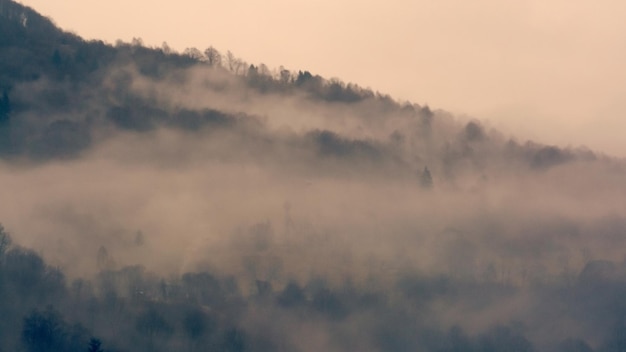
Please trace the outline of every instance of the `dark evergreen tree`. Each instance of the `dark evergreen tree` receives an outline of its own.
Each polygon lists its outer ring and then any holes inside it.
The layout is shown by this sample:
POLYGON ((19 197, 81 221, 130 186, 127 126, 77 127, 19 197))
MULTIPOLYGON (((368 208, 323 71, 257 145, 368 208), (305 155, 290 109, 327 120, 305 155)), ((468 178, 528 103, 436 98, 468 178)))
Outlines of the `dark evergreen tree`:
POLYGON ((103 350, 101 347, 102 344, 100 340, 96 338, 92 337, 89 342, 88 348, 88 352, 103 352, 103 350))
POLYGON ((420 183, 423 188, 432 188, 433 186, 433 180, 430 172, 428 168, 429 167, 425 167, 420 176, 420 183))
POLYGON ((5 90, 2 95, 2 97, 0 100, 0 124, 4 124, 8 122, 10 118, 11 108, 11 103, 9 97, 8 92, 5 90))

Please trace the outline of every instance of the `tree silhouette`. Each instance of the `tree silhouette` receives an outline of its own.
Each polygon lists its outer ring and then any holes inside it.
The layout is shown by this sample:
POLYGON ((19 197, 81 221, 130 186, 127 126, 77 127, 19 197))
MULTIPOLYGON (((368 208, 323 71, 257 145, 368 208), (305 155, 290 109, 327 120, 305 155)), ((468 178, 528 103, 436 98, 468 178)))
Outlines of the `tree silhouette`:
POLYGON ((183 324, 184 329, 189 338, 193 340, 198 340, 203 336, 211 333, 214 328, 214 322, 204 313, 201 310, 195 309, 187 312, 184 317, 183 324))
POLYGON ((420 176, 420 185, 424 188, 432 188, 433 184, 433 182, 431 174, 428 168, 429 167, 425 167, 422 172, 420 176))
POLYGON ((245 332, 237 328, 232 328, 225 332, 222 343, 222 351, 229 352, 242 352, 246 350, 246 337, 245 332))
POLYGON ((98 269, 102 271, 103 270, 111 270, 113 269, 115 265, 113 260, 110 256, 105 246, 100 246, 97 252, 97 259, 96 257, 97 265, 98 269))
POLYGON ((22 334, 22 339, 27 350, 31 352, 65 351, 66 346, 66 339, 67 335, 65 323, 58 312, 49 307, 47 310, 42 313, 36 310, 24 319, 22 334))
POLYGON ((502 351, 513 352, 533 352, 534 349, 531 343, 521 334, 510 327, 502 326, 497 326, 479 339, 479 350, 487 352, 498 352, 502 351))
POLYGON ((3 124, 9 121, 10 117, 11 109, 11 105, 8 93, 5 89, 0 100, 0 124, 3 124))
POLYGON ((220 52, 212 46, 210 46, 204 51, 204 55, 206 59, 208 64, 211 66, 217 67, 221 66, 222 62, 222 56, 220 52))
POLYGON ((101 347, 102 344, 100 340, 96 338, 92 337, 89 342, 88 348, 88 352, 103 352, 103 350, 101 347))
POLYGON ((136 324, 137 330, 147 336, 151 347, 156 336, 169 336, 173 332, 173 328, 166 320, 155 308, 151 307, 146 311, 138 317, 136 324))
POLYGON ((184 55, 186 55, 191 58, 199 61, 205 59, 205 55, 198 49, 194 47, 190 48, 186 48, 184 52, 184 55))
POLYGON ((11 238, 9 234, 4 228, 2 224, 0 224, 0 264, 2 261, 2 259, 8 248, 11 244, 11 238))
POLYGON ((288 284, 277 298, 277 302, 280 306, 288 308, 298 306, 302 304, 306 301, 306 297, 304 291, 297 283, 292 281, 288 284))

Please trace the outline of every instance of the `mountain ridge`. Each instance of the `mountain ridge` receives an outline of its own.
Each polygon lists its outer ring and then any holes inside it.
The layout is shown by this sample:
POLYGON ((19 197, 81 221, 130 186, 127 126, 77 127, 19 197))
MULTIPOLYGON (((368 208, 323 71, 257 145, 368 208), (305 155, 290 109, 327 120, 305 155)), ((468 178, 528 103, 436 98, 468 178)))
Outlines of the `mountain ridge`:
MULTIPOLYGON (((426 106, 396 102, 388 96, 336 80, 328 80, 305 71, 291 72, 284 69, 273 73, 263 65, 249 65, 229 52, 224 56, 211 47, 203 53, 193 48, 177 54, 166 48, 145 48, 138 39, 133 43, 119 43, 114 47, 99 41, 85 41, 73 34, 61 31, 48 19, 29 8, 9 0, 2 0, 0 9, 4 41, 0 41, 5 56, 0 62, 0 85, 3 95, 0 111, 5 136, 0 152, 8 157, 24 155, 36 159, 62 158, 71 157, 89 148, 93 141, 93 124, 111 124, 123 130, 148 131, 163 125, 192 129, 232 116, 268 116, 268 112, 254 110, 226 109, 215 106, 204 106, 198 112, 188 108, 175 111, 132 91, 133 80, 144 79, 157 86, 167 80, 175 80, 189 74, 186 70, 203 69, 217 80, 198 89, 229 90, 244 90, 260 96, 282 96, 286 100, 303 95, 308 101, 349 106, 368 105, 381 116, 389 112, 418 120, 426 134, 432 133, 432 119, 443 120, 444 125, 459 123, 450 121, 452 116, 440 110, 434 113, 426 106), (41 126, 34 123, 22 123, 20 116, 35 112, 40 115, 85 114, 78 106, 104 106, 106 110, 87 117, 48 121, 41 126), (49 86, 39 92, 37 102, 26 96, 29 88, 19 89, 14 87, 37 86, 32 82, 43 82, 49 86), (20 62, 18 70, 10 66, 20 62)), ((583 148, 562 148, 530 142, 521 145, 513 139, 507 140, 500 135, 499 149, 524 160, 531 168, 542 169, 571 160, 597 158, 598 154, 583 148)), ((398 141, 403 138, 401 130, 390 131, 386 141, 374 140, 367 136, 347 136, 339 131, 327 130, 322 126, 313 127, 303 138, 312 138, 320 153, 328 155, 346 155, 356 152, 366 155, 375 149, 372 144, 385 144, 384 149, 390 151, 389 139, 398 141)), ((464 144, 451 148, 444 145, 459 142, 445 141, 439 147, 451 150, 445 158, 469 157, 470 144, 484 140, 488 133, 479 121, 470 121, 464 126, 457 127, 464 144)), ((497 131, 491 130, 492 134, 499 135, 497 131)), ((430 158, 422 154, 421 159, 430 158)), ((365 117, 371 120, 379 117, 365 117)), ((375 154, 382 155, 379 149, 375 154)))
POLYGON ((176 53, 166 47, 146 48, 140 40, 112 45, 61 31, 52 21, 11 0, 0 0, 0 219, 11 234, 0 224, 0 351, 226 351, 237 352, 378 351, 475 352, 484 351, 609 352, 624 351, 626 292, 626 162, 586 149, 517 141, 480 121, 461 118, 423 105, 395 101, 389 96, 304 71, 271 70, 263 65, 249 65, 229 52, 224 55, 212 47, 176 53))

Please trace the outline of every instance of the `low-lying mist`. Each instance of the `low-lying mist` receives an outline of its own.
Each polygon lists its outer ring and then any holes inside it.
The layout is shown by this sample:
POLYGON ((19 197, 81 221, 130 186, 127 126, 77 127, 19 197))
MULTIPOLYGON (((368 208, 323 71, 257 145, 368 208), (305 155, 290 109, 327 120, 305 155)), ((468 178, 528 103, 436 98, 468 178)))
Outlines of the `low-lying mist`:
POLYGON ((67 48, 76 38, 64 37, 65 46, 55 52, 52 71, 13 82, 0 101, 0 221, 0 314, 0 350, 55 351, 167 351, 622 351, 625 346, 626 323, 626 162, 587 149, 544 145, 507 136, 483 123, 411 103, 399 103, 384 95, 306 72, 271 71, 230 58, 237 68, 207 63, 207 59, 122 43, 115 47, 81 42, 81 57, 67 48), (88 66, 91 51, 107 58, 88 66), (81 71, 73 71, 67 62, 81 58, 81 71))
MULTIPOLYGON (((626 193, 624 162, 587 152, 515 142, 485 128, 477 121, 465 122, 415 106, 385 112, 384 103, 373 99, 354 104, 317 102, 297 95, 287 96, 283 111, 279 95, 266 96, 237 86, 216 92, 191 85, 197 96, 169 94, 181 87, 166 80, 152 83, 143 77, 142 89, 133 93, 170 115, 208 110, 225 111, 224 121, 210 122, 194 129, 160 126, 141 132, 108 126, 90 147, 69 158, 34 161, 18 159, 0 165, 0 194, 11 201, 0 204, 3 221, 16 243, 33 249, 72 280, 98 280, 106 272, 114 273, 138 267, 162 279, 203 272, 232 280, 243 300, 275 293, 279 308, 270 308, 265 301, 249 301, 238 319, 241 327, 255 333, 269 328, 268 337, 290 330, 286 350, 403 350, 429 345, 423 341, 430 328, 442 331, 441 341, 448 341, 447 334, 466 334, 467 346, 479 344, 481 334, 525 334, 531 342, 550 349, 568 338, 580 338, 597 347, 608 337, 603 330, 613 323, 609 318, 600 324, 566 308, 554 309, 549 303, 578 284, 588 263, 621 266, 626 238, 626 193), (346 303, 334 296, 321 306, 332 318, 328 321, 283 310, 317 300, 324 290, 350 296, 369 292, 379 299, 373 308, 343 307, 346 303), (375 341, 357 341, 358 329, 368 329, 384 335, 375 341), (378 319, 401 326, 371 326, 378 319)), ((605 269, 594 274, 606 279, 605 269)), ((162 304, 168 299, 151 297, 162 304)))

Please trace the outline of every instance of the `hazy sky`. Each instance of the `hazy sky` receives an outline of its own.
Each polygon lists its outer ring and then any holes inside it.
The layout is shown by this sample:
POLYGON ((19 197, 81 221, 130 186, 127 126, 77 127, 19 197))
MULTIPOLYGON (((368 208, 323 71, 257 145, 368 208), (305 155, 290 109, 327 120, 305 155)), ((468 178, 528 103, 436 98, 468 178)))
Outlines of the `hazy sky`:
POLYGON ((305 1, 299 0, 231 1, 182 0, 157 3, 145 0, 20 0, 25 4, 52 18, 59 26, 90 39, 97 38, 113 43, 118 39, 126 41, 139 36, 148 45, 160 46, 164 41, 179 51, 192 46, 202 50, 211 44, 223 52, 230 50, 250 63, 265 63, 271 68, 283 65, 289 69, 306 69, 327 77, 335 77, 421 104, 487 120, 509 133, 550 143, 584 145, 626 157, 623 132, 626 128, 626 58, 626 2, 619 0, 475 0, 388 0, 384 1, 328 0, 305 1))

